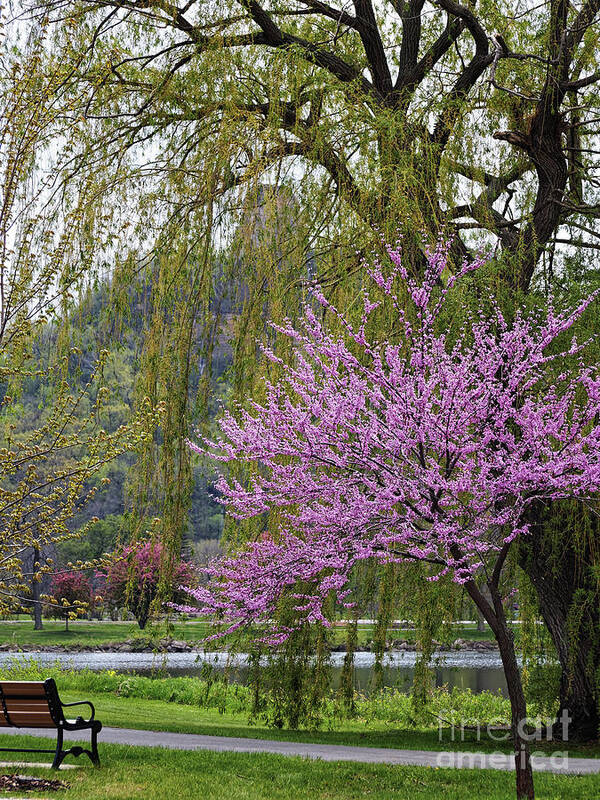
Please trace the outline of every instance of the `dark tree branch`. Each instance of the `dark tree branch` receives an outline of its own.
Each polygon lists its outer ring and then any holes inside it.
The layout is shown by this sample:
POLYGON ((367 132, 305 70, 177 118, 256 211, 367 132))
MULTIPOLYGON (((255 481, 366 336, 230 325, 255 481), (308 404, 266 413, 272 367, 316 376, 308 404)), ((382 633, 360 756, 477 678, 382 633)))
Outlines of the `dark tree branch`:
POLYGON ((356 14, 357 27, 367 58, 374 85, 382 96, 386 96, 392 91, 392 80, 383 44, 373 9, 371 0, 353 0, 356 14))
POLYGON ((441 149, 445 147, 454 125, 459 116, 462 105, 464 99, 488 66, 493 62, 493 56, 489 51, 488 38, 480 22, 470 9, 461 5, 453 0, 436 0, 436 4, 453 16, 461 20, 469 31, 475 43, 475 54, 444 99, 442 103, 442 110, 435 124, 432 137, 432 141, 441 149))
POLYGON ((399 11, 402 22, 402 40, 399 58, 399 69, 398 82, 407 71, 415 67, 417 63, 421 38, 421 14, 425 0, 411 0, 407 3, 398 5, 403 5, 404 9, 400 8, 399 11))
POLYGON ((442 8, 449 14, 463 20, 471 35, 475 43, 476 50, 476 54, 483 55, 489 51, 488 39, 487 35, 480 22, 471 9, 462 5, 454 0, 435 0, 435 4, 442 8))
POLYGON ((567 214, 578 214, 585 216, 596 218, 600 218, 600 205, 577 204, 564 201, 562 206, 567 214))
POLYGON ((519 238, 518 220, 509 220, 492 206, 504 192, 508 191, 511 184, 523 177, 532 167, 529 161, 521 161, 503 175, 495 176, 472 167, 453 162, 456 171, 469 179, 484 183, 486 187, 472 203, 456 207, 449 212, 450 218, 455 219, 465 216, 469 216, 497 234, 505 248, 510 248, 515 246, 519 238))
POLYGON ((505 542, 499 552, 494 565, 491 578, 488 584, 491 590, 498 589, 502 570, 505 562, 510 550, 513 541, 506 543, 505 542))
MULTIPOLYGON (((566 31, 564 39, 564 57, 565 63, 570 64, 573 58, 575 50, 582 40, 586 32, 594 20, 600 9, 600 0, 588 0, 583 5, 572 26, 566 31)), ((566 74, 564 78, 566 81, 566 74)))
POLYGON ((346 160, 335 152, 334 148, 324 142, 321 137, 310 137, 305 140, 286 142, 282 144, 284 155, 289 156, 301 156, 312 162, 323 166, 332 177, 337 189, 338 193, 361 218, 368 219, 369 215, 369 205, 363 193, 359 188, 347 165, 346 160))
POLYGON ((509 185, 520 178, 528 171, 532 169, 531 165, 526 161, 522 161, 517 164, 507 172, 502 175, 497 176, 487 172, 483 169, 472 164, 464 164, 452 159, 445 159, 444 163, 457 173, 471 180, 500 190, 494 199, 497 199, 502 190, 506 189, 509 185))
POLYGON ((282 31, 272 18, 256 0, 240 0, 242 6, 248 10, 253 20, 261 29, 266 39, 265 44, 272 47, 284 49, 298 48, 307 60, 327 70, 343 83, 353 82, 361 89, 364 94, 381 102, 383 98, 375 86, 364 77, 359 69, 349 64, 334 53, 323 48, 305 39, 282 31))
POLYGON ((346 12, 342 9, 336 9, 318 0, 299 0, 306 6, 309 13, 314 13, 329 18, 338 23, 346 26, 357 31, 358 20, 346 12))
POLYGON ((464 21, 456 17, 448 17, 448 22, 443 32, 419 61, 411 69, 405 68, 399 72, 396 84, 396 89, 407 89, 412 92, 425 78, 458 38, 465 28, 464 21))
POLYGON ((371 82, 364 77, 360 69, 348 63, 334 53, 314 43, 283 31, 270 14, 266 12, 256 0, 240 0, 240 4, 247 10, 251 18, 258 26, 260 30, 248 33, 215 36, 203 34, 203 26, 195 26, 189 22, 176 6, 164 0, 114 0, 114 4, 120 7, 138 11, 145 8, 159 9, 164 12, 163 22, 169 24, 185 33, 191 41, 202 49, 229 47, 245 47, 255 45, 262 45, 287 50, 296 48, 301 52, 306 60, 326 70, 343 83, 354 83, 364 95, 380 105, 384 99, 371 82))
POLYGON ((566 90, 576 90, 584 88, 600 81, 600 71, 597 72, 579 79, 578 80, 564 81, 560 84, 561 89, 566 90))
POLYGON ((256 0, 240 0, 240 3, 249 13, 254 22, 258 25, 263 32, 269 44, 276 47, 284 45, 284 35, 282 31, 272 18, 262 7, 256 0))

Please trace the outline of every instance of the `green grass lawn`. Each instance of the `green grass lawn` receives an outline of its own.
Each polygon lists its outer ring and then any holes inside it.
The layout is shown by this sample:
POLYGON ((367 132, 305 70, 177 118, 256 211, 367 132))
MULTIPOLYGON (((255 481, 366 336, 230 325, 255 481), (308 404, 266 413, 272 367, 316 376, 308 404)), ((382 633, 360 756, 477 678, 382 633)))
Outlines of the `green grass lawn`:
MULTIPOLYGON (((159 638, 165 635, 165 626, 159 624, 142 632, 135 622, 89 621, 81 620, 69 622, 69 631, 65 630, 64 622, 44 620, 44 628, 40 631, 33 630, 33 622, 29 619, 20 619, 15 621, 0 621, 0 642, 21 645, 35 645, 41 649, 49 645, 76 645, 99 646, 132 638, 153 636, 159 638)), ((175 622, 171 635, 176 639, 186 640, 191 643, 200 643, 207 635, 210 627, 206 623, 197 621, 175 622)), ((467 626, 453 625, 451 632, 451 639, 460 638, 470 640, 489 640, 493 638, 489 631, 479 632, 474 624, 467 626)), ((401 639, 414 642, 415 634, 414 629, 391 629, 388 635, 388 640, 401 639)), ((373 625, 359 625, 359 645, 364 646, 373 637, 373 625)), ((346 635, 344 626, 334 627, 331 635, 332 643, 345 642, 346 635)))
MULTIPOLYGON (((456 770, 347 763, 333 763, 267 754, 254 754, 169 751, 149 748, 102 745, 101 750, 102 767, 95 770, 80 757, 81 769, 60 772, 59 777, 71 784, 67 790, 53 796, 67 800, 162 800, 169 798, 181 800, 340 800, 412 800, 416 798, 427 800, 512 800, 514 796, 514 779, 511 773, 477 770, 456 770)), ((597 800, 600 796, 600 776, 560 776, 540 774, 535 777, 538 800, 597 800)), ((51 771, 27 767, 14 770, 20 773, 49 777, 51 771)), ((7 760, 21 757, 14 754, 3 754, 7 760)), ((48 797, 49 792, 29 796, 48 797)), ((35 744, 23 737, 21 743, 35 744)), ((11 746, 18 743, 11 736, 11 746)))
MULTIPOLYGON (((296 730, 272 728, 260 723, 250 724, 246 713, 220 713, 215 709, 184 705, 157 700, 147 700, 134 697, 118 697, 111 694, 91 694, 72 691, 61 691, 61 696, 66 703, 84 698, 94 702, 97 717, 107 726, 234 737, 287 741, 425 750, 458 750, 490 752, 511 752, 510 742, 503 743, 488 738, 483 729, 478 739, 475 731, 455 729, 454 742, 450 727, 434 728, 407 728, 386 720, 357 718, 337 721, 333 727, 331 722, 319 730, 296 730)), ((531 749, 541 751, 568 750, 571 756, 600 757, 600 743, 568 747, 562 744, 534 742, 531 749)))
MULTIPOLYGON (((34 631, 32 620, 20 620, 16 621, 0 621, 0 642, 18 645, 35 645, 41 648, 51 645, 86 645, 91 646, 108 644, 142 636, 164 636, 164 629, 158 628, 154 630, 148 628, 147 632, 141 631, 136 622, 126 621, 94 621, 78 620, 69 622, 69 631, 65 630, 64 622, 44 620, 42 631, 34 631)), ((203 639, 207 634, 208 625, 202 622, 176 623, 173 634, 174 638, 196 642, 203 639)))
MULTIPOLYGON (((160 749, 117 746, 104 743, 100 734, 101 770, 94 770, 84 758, 66 761, 83 765, 80 769, 61 772, 61 778, 72 784, 66 792, 55 795, 70 800, 103 800, 207 798, 211 800, 305 800, 350 800, 354 798, 422 798, 426 800, 496 800, 514 798, 513 776, 504 772, 380 766, 361 764, 335 764, 262 754, 250 754, 164 751, 160 749)), ((106 673, 62 671, 52 670, 64 702, 89 698, 96 706, 97 717, 107 726, 320 743, 433 750, 510 751, 510 746, 467 732, 451 741, 450 731, 432 726, 412 727, 406 724, 411 702, 402 693, 385 693, 380 700, 357 698, 361 716, 351 719, 325 714, 321 730, 282 730, 248 722, 246 689, 187 678, 144 678, 106 673)), ((600 796, 600 776, 571 776, 536 775, 537 797, 549 800, 598 800, 600 796)), ((501 696, 441 691, 432 700, 468 715, 479 713, 486 719, 507 711, 501 696)), ((39 667, 32 663, 23 673, 8 673, 4 677, 39 680, 39 667)), ((569 749, 572 756, 600 756, 600 746, 569 749)), ((47 760, 36 755, 2 754, 2 760, 47 760)), ((532 750, 550 752, 567 747, 535 743, 532 750)), ((1 736, 0 745, 13 746, 27 739, 1 736)), ((48 775, 48 771, 27 767, 17 770, 22 774, 48 775)), ((38 739, 29 746, 42 746, 38 739)))

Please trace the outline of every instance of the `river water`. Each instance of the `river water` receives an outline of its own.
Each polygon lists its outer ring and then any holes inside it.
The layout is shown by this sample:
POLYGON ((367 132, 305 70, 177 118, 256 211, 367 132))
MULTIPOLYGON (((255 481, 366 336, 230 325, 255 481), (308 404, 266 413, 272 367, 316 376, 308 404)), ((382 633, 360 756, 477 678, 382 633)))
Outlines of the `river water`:
MULTIPOLYGON (((43 665, 59 664, 65 668, 100 670, 112 669, 122 673, 135 673, 144 675, 199 676, 210 665, 217 671, 227 671, 231 680, 244 682, 247 675, 247 655, 241 654, 199 652, 158 654, 146 653, 110 653, 100 652, 78 653, 0 653, 0 666, 33 660, 43 665)), ((437 652, 434 659, 435 680, 438 686, 468 688, 475 692, 500 690, 506 695, 506 685, 498 652, 464 651, 437 652)), ((386 654, 384 658, 383 686, 408 689, 413 681, 416 652, 399 651, 386 654)), ((355 653, 354 683, 358 690, 368 693, 375 656, 371 653, 355 653)), ((331 653, 332 687, 336 687, 339 683, 345 653, 331 653)))

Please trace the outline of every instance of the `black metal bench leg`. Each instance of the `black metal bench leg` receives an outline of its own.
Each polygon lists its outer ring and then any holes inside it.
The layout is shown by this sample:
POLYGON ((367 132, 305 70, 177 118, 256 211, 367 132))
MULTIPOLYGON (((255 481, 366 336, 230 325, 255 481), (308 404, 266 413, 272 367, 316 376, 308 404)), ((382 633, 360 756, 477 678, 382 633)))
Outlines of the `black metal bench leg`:
POLYGON ((63 749, 63 732, 62 728, 58 728, 57 733, 57 742, 55 754, 54 759, 52 765, 52 769, 58 770, 65 756, 63 749))
POLYGON ((95 767, 99 767, 100 763, 97 746, 97 730, 92 729, 91 734, 91 752, 90 757, 92 762, 95 767))

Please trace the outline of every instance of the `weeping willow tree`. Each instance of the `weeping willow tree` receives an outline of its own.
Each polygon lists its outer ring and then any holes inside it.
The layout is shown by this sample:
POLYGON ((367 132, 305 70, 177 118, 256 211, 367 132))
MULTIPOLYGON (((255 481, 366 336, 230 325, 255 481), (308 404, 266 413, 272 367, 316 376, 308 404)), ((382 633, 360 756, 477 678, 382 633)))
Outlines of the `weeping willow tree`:
MULTIPOLYGON (((392 237, 400 227, 407 254, 417 272, 422 262, 418 238, 436 235, 442 226, 454 233, 454 259, 485 241, 495 248, 497 268, 488 274, 489 281, 521 293, 562 280, 568 254, 595 252, 598 214, 595 121, 598 116, 597 0, 578 3, 550 0, 532 9, 517 0, 464 5, 454 0, 354 1, 352 8, 313 0, 262 4, 254 0, 206 3, 47 0, 41 6, 54 22, 55 58, 65 56, 79 63, 71 80, 74 113, 81 120, 65 170, 65 180, 88 179, 94 187, 93 226, 125 254, 115 260, 153 278, 141 387, 168 403, 162 431, 140 457, 136 506, 141 521, 151 506, 160 510, 163 535, 172 536, 174 553, 181 539, 189 487, 189 460, 183 443, 190 418, 191 330, 204 324, 208 349, 228 334, 234 345, 234 398, 244 399, 265 367, 256 352, 255 337, 263 332, 266 317, 293 316, 306 279, 319 281, 340 306, 352 306, 361 282, 360 253, 377 247, 379 232, 392 237), (247 227, 248 214, 265 185, 276 188, 266 206, 277 235, 277 268, 267 236, 233 236, 247 227), (224 320, 207 313, 218 305, 220 259, 238 294, 239 308, 224 320), (287 186, 297 207, 294 224, 278 228, 278 199, 287 186)), ((543 560, 523 560, 533 583, 551 566, 543 560)), ((576 542, 566 536, 566 545, 576 557, 576 542)))
MULTIPOLYGON (((2 37, 0 64, 0 613, 26 611, 41 602, 39 586, 42 576, 55 572, 50 554, 57 545, 74 536, 71 522, 96 489, 105 465, 121 454, 139 446, 153 426, 154 413, 145 398, 127 424, 111 425, 107 410, 110 405, 110 389, 102 374, 110 354, 102 350, 95 359, 73 346, 68 324, 77 300, 94 279, 95 266, 86 242, 87 208, 92 198, 87 180, 62 184, 58 167, 64 148, 77 123, 73 119, 70 83, 81 62, 77 59, 43 63, 47 43, 44 24, 18 39, 2 37), (30 420, 22 399, 24 391, 33 385, 39 387, 40 407, 30 420)), ((67 610, 75 616, 74 605, 67 610)))

